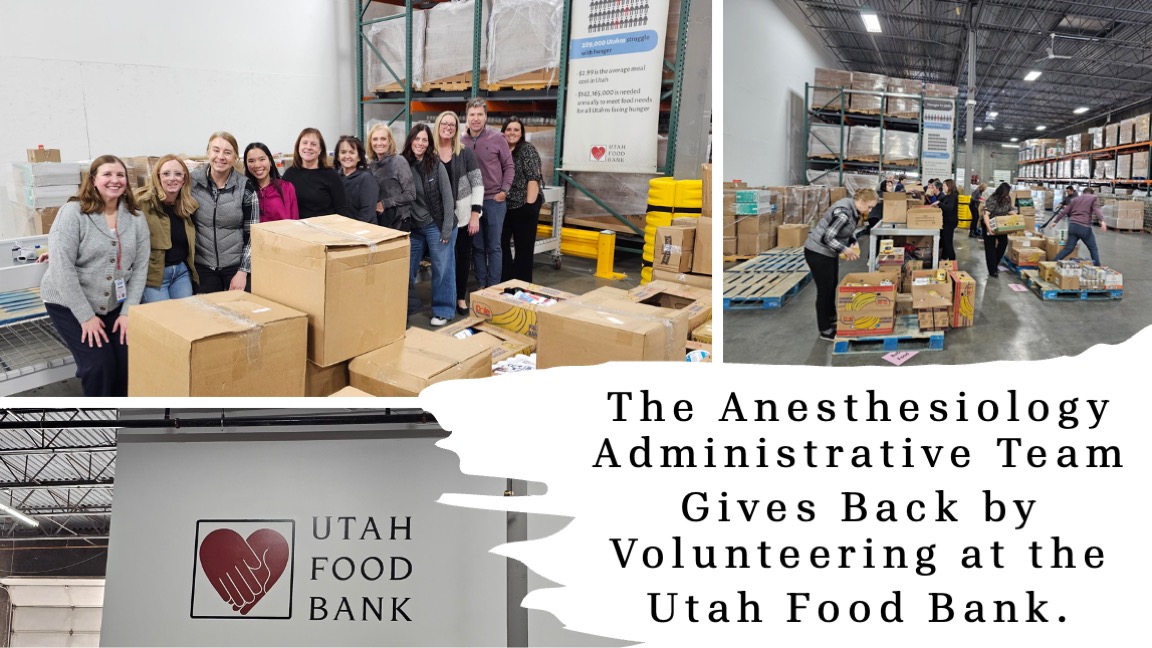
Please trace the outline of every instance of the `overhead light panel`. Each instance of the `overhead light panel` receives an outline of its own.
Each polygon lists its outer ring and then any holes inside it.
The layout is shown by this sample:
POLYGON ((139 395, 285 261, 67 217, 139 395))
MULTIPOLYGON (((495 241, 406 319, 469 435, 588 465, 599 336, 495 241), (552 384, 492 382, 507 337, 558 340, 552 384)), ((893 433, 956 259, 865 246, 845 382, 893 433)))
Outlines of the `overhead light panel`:
POLYGON ((881 33, 881 27, 877 13, 873 10, 866 7, 861 9, 861 16, 867 32, 872 33, 881 33))
POLYGON ((1012 144, 1004 143, 1006 144, 1001 144, 1002 147, 1007 148, 1017 149, 1020 147, 1016 144, 1012 144))
POLYGON ((1025 76, 1023 80, 1029 82, 1034 81, 1041 76, 1041 71, 1036 71, 1035 70, 1028 72, 1025 76))
POLYGON ((1089 111, 1089 107, 1079 107, 1072 112, 1077 115, 1085 113, 1089 111))
POLYGON ((1 511, 11 516, 27 526, 35 527, 39 527, 39 522, 20 512, 4 504, 0 504, 0 511, 1 511))
POLYGON ((987 129, 985 130, 991 131, 995 130, 994 126, 990 125, 989 125, 985 127, 987 129))
POLYGON ((1012 142, 1018 142, 1018 138, 1014 137, 1009 140, 1012 142))
POLYGON ((1046 126, 1042 125, 1038 126, 1036 128, 1037 131, 1044 131, 1046 128, 1046 126))
POLYGON ((993 111, 988 113, 987 116, 988 119, 991 120, 995 119, 998 115, 998 112, 993 111))
POLYGON ((976 132, 980 132, 984 129, 983 128, 978 126, 974 128, 975 133, 976 132))

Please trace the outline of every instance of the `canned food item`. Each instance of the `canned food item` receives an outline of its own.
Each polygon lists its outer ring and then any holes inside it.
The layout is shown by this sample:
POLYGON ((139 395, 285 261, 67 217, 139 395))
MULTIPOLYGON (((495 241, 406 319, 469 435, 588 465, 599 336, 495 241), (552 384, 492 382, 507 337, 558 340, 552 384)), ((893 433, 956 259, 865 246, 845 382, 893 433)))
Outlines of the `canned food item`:
POLYGON ((470 328, 466 328, 454 334, 453 337, 457 338, 462 340, 470 337, 474 335, 475 333, 474 329, 470 328))
POLYGON ((702 349, 698 349, 690 352, 686 355, 686 362, 705 362, 711 355, 711 353, 702 349))

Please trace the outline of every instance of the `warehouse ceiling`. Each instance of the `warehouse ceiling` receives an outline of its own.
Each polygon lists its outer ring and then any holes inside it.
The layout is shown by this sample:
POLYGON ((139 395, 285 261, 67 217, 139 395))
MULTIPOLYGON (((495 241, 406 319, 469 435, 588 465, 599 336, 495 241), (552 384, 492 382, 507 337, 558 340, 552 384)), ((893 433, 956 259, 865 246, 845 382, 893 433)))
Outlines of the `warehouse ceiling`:
POLYGON ((117 418, 117 410, 62 410, 1 409, 0 414, 0 503, 34 518, 40 526, 30 528, 5 512, 0 512, 0 541, 16 539, 57 539, 106 538, 109 529, 116 451, 116 428, 107 426, 117 418), (72 422, 92 421, 92 427, 66 429, 53 425, 63 421, 72 422))
POLYGON ((956 1, 914 0, 792 0, 846 69, 957 86, 960 90, 958 125, 964 138, 968 79, 968 29, 973 27, 976 35, 975 111, 976 139, 1006 142, 1013 136, 1022 140, 1087 127, 1088 122, 1102 123, 1102 116, 1148 102, 1152 92, 1152 0, 1117 2, 1086 2, 1035 0, 988 0, 956 1), (877 12, 883 33, 875 34, 865 31, 860 11, 865 7, 877 12), (1026 82, 1023 76, 1034 70, 1043 73, 1036 81, 1026 82), (1072 114, 1078 106, 1090 109, 1082 115, 1072 114))

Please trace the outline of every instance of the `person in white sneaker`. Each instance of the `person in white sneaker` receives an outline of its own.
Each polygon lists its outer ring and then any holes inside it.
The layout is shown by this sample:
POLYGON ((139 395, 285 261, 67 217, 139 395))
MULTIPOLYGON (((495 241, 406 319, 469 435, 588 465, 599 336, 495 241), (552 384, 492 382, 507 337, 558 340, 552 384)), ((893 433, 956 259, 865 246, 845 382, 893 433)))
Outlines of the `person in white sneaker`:
POLYGON ((416 196, 411 206, 413 224, 410 236, 410 259, 409 314, 423 307, 415 291, 415 286, 420 262, 426 249, 432 265, 432 317, 429 323, 437 327, 448 323, 455 316, 455 242, 457 233, 454 195, 447 171, 437 154, 430 150, 434 139, 428 124, 416 124, 408 136, 402 154, 411 167, 416 196))

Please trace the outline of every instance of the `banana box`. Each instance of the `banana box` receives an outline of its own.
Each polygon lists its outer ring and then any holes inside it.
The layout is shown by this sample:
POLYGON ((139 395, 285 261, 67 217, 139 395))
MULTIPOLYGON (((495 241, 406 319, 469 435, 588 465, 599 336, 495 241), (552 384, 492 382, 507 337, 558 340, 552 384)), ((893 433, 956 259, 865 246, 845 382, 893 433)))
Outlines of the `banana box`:
POLYGON ((911 293, 913 301, 913 308, 918 311, 926 309, 950 308, 953 302, 953 283, 950 277, 945 273, 943 281, 939 281, 939 273, 934 269, 914 271, 912 275, 911 293))
POLYGON ((899 279, 899 275, 885 272, 849 273, 842 280, 837 289, 837 336, 887 335, 894 330, 894 317, 899 279))
POLYGON ((1007 255, 1014 265, 1021 267, 1036 267, 1039 262, 1046 260, 1046 254, 1043 248, 1036 247, 1010 248, 1007 255))
POLYGON ((1025 226, 1023 219, 1019 214, 1010 214, 1006 215, 994 217, 989 219, 993 235, 1000 235, 1015 232, 1023 231, 1025 226))
POLYGON ((546 309, 564 301, 576 298, 574 294, 518 280, 511 280, 473 292, 470 299, 472 313, 489 321, 495 325, 513 332, 533 338, 537 338, 537 316, 540 309, 546 309))
POLYGON ((976 281, 967 272, 961 271, 950 272, 950 277, 954 286, 953 295, 952 316, 951 320, 953 328, 961 328, 973 326, 974 322, 976 297, 976 281))

